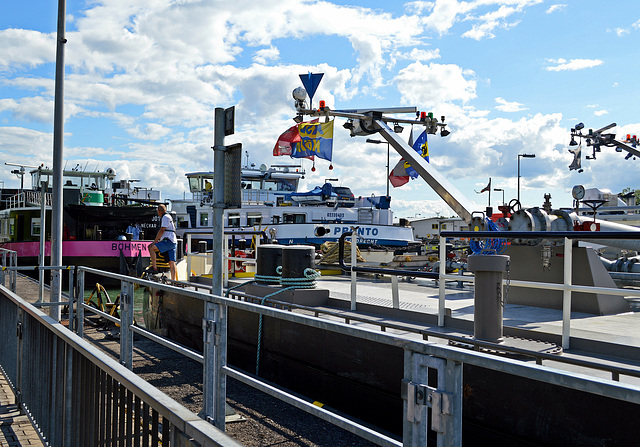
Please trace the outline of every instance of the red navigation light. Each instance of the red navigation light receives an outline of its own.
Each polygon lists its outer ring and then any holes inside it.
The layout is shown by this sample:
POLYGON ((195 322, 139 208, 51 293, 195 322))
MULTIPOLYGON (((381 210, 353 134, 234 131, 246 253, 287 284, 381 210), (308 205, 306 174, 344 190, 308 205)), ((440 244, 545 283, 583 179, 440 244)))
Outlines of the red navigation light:
POLYGON ((422 121, 424 121, 426 119, 427 113, 425 112, 421 112, 420 119, 422 121))
POLYGON ((324 100, 320 100, 319 103, 319 107, 321 110, 325 108, 326 104, 326 103, 324 100))
POLYGON ((629 134, 627 134, 626 138, 628 142, 631 138, 631 135, 629 134))

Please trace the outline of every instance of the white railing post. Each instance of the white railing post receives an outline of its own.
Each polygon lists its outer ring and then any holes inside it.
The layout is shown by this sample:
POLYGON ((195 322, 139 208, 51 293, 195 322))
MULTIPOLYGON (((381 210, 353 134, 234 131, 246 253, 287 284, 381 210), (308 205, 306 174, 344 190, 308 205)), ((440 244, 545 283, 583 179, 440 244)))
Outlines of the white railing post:
POLYGON ((191 275, 192 267, 192 252, 191 248, 192 236, 189 232, 187 235, 186 233, 186 251, 187 264, 186 281, 188 282, 191 275))
POLYGON ((572 241, 568 238, 565 237, 564 242, 564 277, 563 300, 563 313, 562 336, 562 349, 569 349, 570 345, 570 331, 571 309, 571 290, 570 288, 572 284, 572 241))
POLYGON ((398 279, 397 275, 391 275, 392 291, 392 298, 393 308, 395 309, 399 309, 399 296, 398 283, 398 279))
POLYGON ((446 238, 441 236, 439 239, 440 246, 439 247, 439 291, 438 314, 438 326, 442 328, 445 324, 445 295, 446 297, 445 282, 444 276, 446 273, 446 238))
POLYGON ((351 275, 351 310, 356 311, 357 283, 357 272, 352 269, 355 267, 357 262, 357 231, 358 227, 352 227, 351 244, 351 264, 352 268, 351 275))

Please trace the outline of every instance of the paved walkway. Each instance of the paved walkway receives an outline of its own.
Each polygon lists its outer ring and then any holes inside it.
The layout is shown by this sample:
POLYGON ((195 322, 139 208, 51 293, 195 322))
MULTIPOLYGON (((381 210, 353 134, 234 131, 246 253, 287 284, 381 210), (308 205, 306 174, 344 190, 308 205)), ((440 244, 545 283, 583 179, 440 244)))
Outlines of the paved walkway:
POLYGON ((31 422, 26 415, 21 415, 19 410, 15 404, 15 397, 12 389, 3 373, 0 370, 0 447, 31 446, 45 446, 41 440, 31 422))

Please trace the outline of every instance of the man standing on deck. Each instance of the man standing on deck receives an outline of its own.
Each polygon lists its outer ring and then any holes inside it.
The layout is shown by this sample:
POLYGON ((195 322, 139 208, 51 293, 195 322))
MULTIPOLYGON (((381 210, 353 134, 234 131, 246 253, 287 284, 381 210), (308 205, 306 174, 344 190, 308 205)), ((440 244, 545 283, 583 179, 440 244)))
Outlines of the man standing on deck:
POLYGON ((155 248, 161 253, 167 253, 171 278, 174 282, 177 278, 176 265, 175 266, 176 256, 177 239, 175 231, 175 227, 171 216, 167 214, 165 205, 161 204, 157 208, 158 215, 161 217, 161 227, 156 236, 153 243, 148 246, 150 256, 151 266, 151 273, 157 273, 156 255, 155 248))

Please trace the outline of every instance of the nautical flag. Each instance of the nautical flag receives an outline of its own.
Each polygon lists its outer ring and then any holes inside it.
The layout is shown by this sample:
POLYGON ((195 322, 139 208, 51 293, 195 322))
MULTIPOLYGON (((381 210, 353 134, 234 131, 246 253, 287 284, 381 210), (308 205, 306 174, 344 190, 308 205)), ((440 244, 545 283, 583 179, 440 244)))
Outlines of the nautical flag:
POLYGON ((274 147, 273 151, 273 155, 276 156, 291 155, 292 151, 292 145, 301 140, 298 130, 298 125, 296 124, 280 135, 274 147))
MULTIPOLYGON (((273 150, 273 156, 282 156, 287 155, 292 156, 292 150, 294 144, 301 141, 301 138, 298 129, 299 124, 296 124, 283 133, 279 136, 273 150)), ((317 123, 318 119, 317 118, 309 122, 312 123, 317 123)))
POLYGON ((491 179, 490 177, 488 185, 479 192, 479 193, 483 193, 487 191, 491 192, 491 179))
POLYGON ((332 159, 333 129, 334 120, 326 123, 301 123, 297 126, 300 137, 300 141, 292 145, 292 158, 304 158, 312 156, 316 156, 331 161, 332 159))
MULTIPOLYGON (((412 146, 414 150, 420 154, 428 163, 429 161, 428 145, 427 138, 427 134, 425 129, 420 135, 417 139, 412 146)), ((414 179, 418 177, 419 175, 415 169, 409 164, 406 160, 404 166, 407 173, 410 177, 414 179)))
POLYGON ((579 145, 575 150, 569 149, 568 151, 573 154, 574 157, 572 162, 569 166, 569 170, 577 170, 582 173, 581 164, 581 145, 579 145))
MULTIPOLYGON (((390 183, 395 187, 401 186, 407 183, 410 178, 416 178, 419 176, 416 170, 411 167, 410 163, 402 158, 396 165, 389 175, 390 183)), ((427 134, 425 129, 414 142, 413 137, 413 132, 410 133, 408 144, 428 162, 429 162, 428 146, 427 139, 427 134)))

